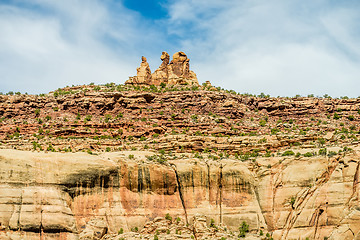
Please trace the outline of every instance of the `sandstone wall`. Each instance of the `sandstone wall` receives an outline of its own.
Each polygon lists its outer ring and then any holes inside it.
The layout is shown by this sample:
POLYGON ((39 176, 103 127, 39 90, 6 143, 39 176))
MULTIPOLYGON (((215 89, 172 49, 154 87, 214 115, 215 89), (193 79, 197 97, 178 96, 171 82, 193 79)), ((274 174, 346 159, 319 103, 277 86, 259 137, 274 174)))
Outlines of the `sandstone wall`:
POLYGON ((217 224, 222 223, 235 230, 245 220, 250 226, 250 230, 272 232, 274 239, 322 239, 326 237, 333 239, 351 239, 360 233, 359 184, 359 161, 356 152, 347 156, 309 158, 277 157, 262 160, 257 164, 228 159, 223 159, 218 161, 188 158, 169 160, 164 165, 148 160, 145 156, 154 154, 150 152, 117 152, 94 155, 83 153, 58 153, 28 152, 12 150, 0 150, 0 207, 1 239, 38 239, 42 237, 49 239, 75 239, 91 219, 103 219, 107 226, 109 232, 116 232, 121 228, 128 232, 131 228, 143 226, 145 222, 168 213, 172 216, 178 216, 189 222, 195 214, 205 214, 209 223, 212 218, 217 224), (131 153, 135 158, 128 159, 131 153))

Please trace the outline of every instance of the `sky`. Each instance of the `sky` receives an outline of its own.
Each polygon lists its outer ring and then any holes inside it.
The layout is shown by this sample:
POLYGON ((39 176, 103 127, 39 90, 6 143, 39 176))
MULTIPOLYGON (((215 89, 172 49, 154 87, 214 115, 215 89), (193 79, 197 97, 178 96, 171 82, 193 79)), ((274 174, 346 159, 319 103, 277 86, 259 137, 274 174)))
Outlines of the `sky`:
POLYGON ((142 55, 146 57, 153 72, 161 63, 160 58, 162 51, 167 51, 171 56, 178 51, 184 51, 190 60, 190 69, 196 73, 200 83, 209 80, 213 85, 243 93, 259 94, 263 92, 272 96, 289 96, 313 94, 318 97, 327 94, 334 97, 346 96, 353 97, 360 97, 360 0, 221 0, 164 0, 160 1, 146 0, 142 1, 128 0, 0 0, 0 92, 45 93, 66 86, 94 83, 103 84, 110 82, 122 84, 131 76, 136 75, 136 69, 140 64, 142 55))

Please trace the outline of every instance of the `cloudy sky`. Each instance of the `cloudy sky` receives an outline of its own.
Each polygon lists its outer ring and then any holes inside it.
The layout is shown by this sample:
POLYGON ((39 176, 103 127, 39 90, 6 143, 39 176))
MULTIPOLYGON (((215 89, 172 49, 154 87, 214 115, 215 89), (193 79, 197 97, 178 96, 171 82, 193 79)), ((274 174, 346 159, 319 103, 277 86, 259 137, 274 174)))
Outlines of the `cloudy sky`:
POLYGON ((320 96, 327 94, 335 97, 344 96, 358 97, 360 93, 360 0, 222 0, 164 0, 160 1, 146 0, 141 1, 129 0, 0 0, 0 92, 16 91, 32 93, 44 93, 64 86, 91 83, 101 84, 109 82, 124 83, 129 76, 136 75, 136 68, 140 65, 142 55, 146 56, 153 72, 161 63, 160 56, 162 51, 166 51, 171 55, 178 51, 184 51, 191 60, 190 67, 197 75, 200 83, 210 80, 214 85, 244 93, 258 94, 262 92, 275 96, 288 96, 314 94, 320 96))

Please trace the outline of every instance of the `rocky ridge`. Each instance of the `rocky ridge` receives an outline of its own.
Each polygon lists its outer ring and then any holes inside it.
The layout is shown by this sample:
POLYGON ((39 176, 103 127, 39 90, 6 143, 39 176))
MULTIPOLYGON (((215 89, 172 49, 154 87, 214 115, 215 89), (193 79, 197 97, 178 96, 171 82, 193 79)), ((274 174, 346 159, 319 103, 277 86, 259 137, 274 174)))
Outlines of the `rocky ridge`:
POLYGON ((264 95, 254 96, 223 90, 206 83, 201 86, 195 84, 123 85, 110 84, 67 87, 44 95, 0 95, 0 239, 137 239, 142 238, 177 239, 181 238, 212 239, 236 239, 240 236, 239 228, 243 222, 249 225, 246 239, 358 239, 360 230, 359 187, 359 143, 360 99, 339 99, 306 97, 274 98, 264 95))

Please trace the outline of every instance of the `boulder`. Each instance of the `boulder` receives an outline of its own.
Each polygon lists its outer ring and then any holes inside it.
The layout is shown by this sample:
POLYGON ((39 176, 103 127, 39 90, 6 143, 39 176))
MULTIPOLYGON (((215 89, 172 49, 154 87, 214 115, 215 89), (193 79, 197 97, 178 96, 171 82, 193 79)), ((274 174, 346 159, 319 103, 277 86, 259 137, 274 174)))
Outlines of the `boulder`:
POLYGON ((102 238, 107 232, 108 229, 105 221, 101 219, 91 219, 86 225, 85 229, 81 232, 79 236, 79 240, 98 240, 102 238))

